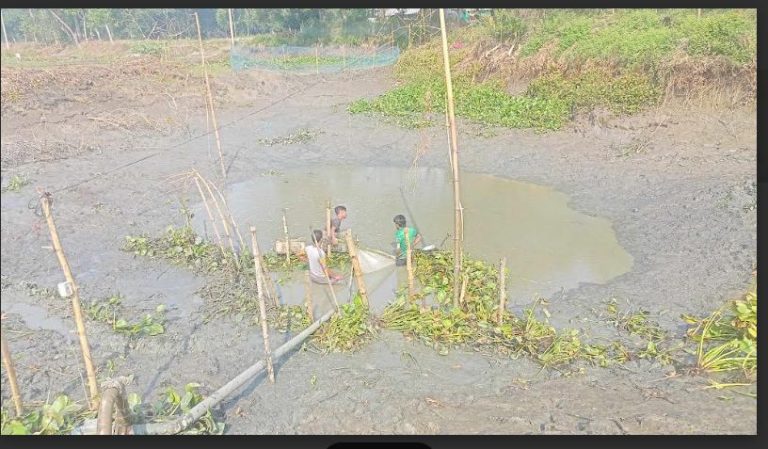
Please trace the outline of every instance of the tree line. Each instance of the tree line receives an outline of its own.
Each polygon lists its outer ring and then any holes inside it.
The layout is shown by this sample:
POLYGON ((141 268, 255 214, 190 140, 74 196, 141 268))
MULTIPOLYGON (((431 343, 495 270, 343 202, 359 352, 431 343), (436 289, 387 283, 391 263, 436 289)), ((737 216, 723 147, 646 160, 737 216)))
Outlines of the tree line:
POLYGON ((40 9, 2 9, 2 16, 6 34, 10 42, 26 42, 70 44, 93 40, 194 38, 197 34, 193 13, 198 12, 203 38, 229 37, 229 11, 231 13, 236 36, 272 33, 306 36, 310 38, 326 39, 335 36, 366 36, 376 31, 374 24, 369 18, 380 16, 379 10, 366 9, 198 9, 40 9))

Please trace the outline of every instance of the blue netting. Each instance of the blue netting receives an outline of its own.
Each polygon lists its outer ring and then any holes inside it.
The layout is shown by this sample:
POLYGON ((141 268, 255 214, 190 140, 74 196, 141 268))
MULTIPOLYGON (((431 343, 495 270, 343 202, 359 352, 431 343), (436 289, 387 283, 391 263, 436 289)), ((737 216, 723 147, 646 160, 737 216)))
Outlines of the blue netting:
POLYGON ((230 63, 233 70, 244 70, 254 68, 266 70, 285 71, 304 73, 318 73, 339 72, 345 70, 367 69, 392 65, 396 62, 400 54, 399 48, 393 46, 379 47, 349 47, 345 48, 333 47, 304 47, 292 46, 270 47, 250 47, 239 45, 232 48, 230 55, 230 63))

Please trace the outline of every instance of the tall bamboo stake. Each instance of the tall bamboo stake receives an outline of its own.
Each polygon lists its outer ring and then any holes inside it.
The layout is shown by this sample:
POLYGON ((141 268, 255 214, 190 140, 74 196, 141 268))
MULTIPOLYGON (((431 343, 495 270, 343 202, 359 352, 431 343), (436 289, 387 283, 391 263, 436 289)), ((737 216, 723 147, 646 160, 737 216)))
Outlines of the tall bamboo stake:
POLYGON ((439 12, 441 31, 443 56, 446 82, 447 105, 450 128, 450 140, 452 151, 452 159, 454 202, 454 275, 453 279, 454 305, 458 307, 460 291, 459 292, 461 266, 462 262, 462 246, 460 229, 461 223, 461 211, 457 135, 454 107, 453 93, 445 21, 444 9, 440 8, 439 12))
POLYGON ((4 21, 4 16, 2 15, 2 11, 0 11, 0 23, 2 26, 2 31, 4 39, 6 50, 10 50, 10 47, 8 38, 6 28, 4 21))
POLYGON ((63 272, 67 281, 72 287, 72 306, 82 353, 87 373, 90 396, 90 404, 93 410, 98 406, 98 397, 99 393, 95 370, 86 333, 79 295, 78 287, 71 272, 69 264, 64 254, 50 209, 49 194, 41 196, 41 201, 43 212, 47 222, 51 237, 52 243, 63 272))
POLYGON ((208 100, 208 104, 210 105, 211 113, 215 137, 220 158, 220 164, 223 178, 223 182, 226 182, 226 171, 221 143, 220 139, 219 130, 215 113, 214 105, 206 63, 199 19, 198 13, 195 13, 195 17, 198 35, 199 45, 201 53, 201 62, 204 74, 205 83, 208 100))
POLYGON ((415 293, 414 288, 414 279, 412 263, 412 252, 411 245, 409 237, 409 229, 407 226, 404 230, 404 236, 406 244, 406 264, 408 280, 408 284, 409 300, 413 297, 415 293))
POLYGON ((2 355, 2 361, 5 367, 9 382, 12 398, 17 416, 21 416, 23 413, 23 406, 17 380, 14 364, 13 364, 11 352, 5 339, 5 334, 0 331, 0 339, 2 355))
POLYGON ((286 213, 286 208, 283 208, 283 213, 282 217, 283 221, 284 235, 286 246, 286 265, 290 267, 290 241, 287 224, 286 213))
MULTIPOLYGON (((324 273, 327 283, 329 289, 337 312, 340 312, 340 307, 332 284, 330 280, 330 277, 328 273, 328 255, 326 255, 326 270, 324 270, 324 273)), ((319 250, 321 250, 320 246, 320 242, 316 241, 313 230, 310 225, 310 231, 315 247, 319 250)))
POLYGON ((351 260, 356 281, 358 286, 358 290, 365 306, 369 305, 366 287, 359 259, 358 258, 355 244, 352 235, 351 228, 345 233, 348 252, 351 260))
POLYGON ((257 293, 259 304, 260 319, 265 350, 265 356, 267 363, 267 368, 270 381, 273 385, 275 381, 270 344, 269 343, 269 332, 266 313, 266 306, 264 296, 264 286, 262 270, 259 254, 258 246, 256 236, 256 228, 251 225, 250 230, 251 235, 257 286, 257 293))
POLYGON ((232 226, 237 236, 240 243, 240 247, 244 249, 245 244, 242 236, 239 231, 239 227, 238 227, 230 208, 229 208, 225 197, 219 189, 214 183, 209 181, 211 185, 221 200, 224 206, 224 210, 225 210, 232 226))
POLYGON ((230 31, 231 39, 231 44, 233 48, 235 46, 235 42, 234 31, 232 13, 232 9, 228 9, 228 15, 230 31))
POLYGON ((327 255, 330 257, 332 249, 332 237, 331 214, 331 201, 327 201, 326 214, 326 233, 328 242, 327 247, 327 255))
POLYGON ((214 217, 208 204, 207 199, 200 185, 199 180, 196 175, 193 179, 200 195, 206 210, 208 216, 212 223, 217 241, 218 246, 223 250, 222 242, 220 233, 214 217))
POLYGON ((314 321, 314 309, 312 301, 311 282, 309 271, 305 272, 305 306, 307 311, 308 317, 309 315, 311 321, 314 321))
POLYGON ((505 305, 506 297, 506 261, 507 261, 506 257, 503 257, 500 262, 499 271, 499 308, 497 318, 497 324, 501 325, 503 321, 504 312, 506 308, 506 303, 505 305))
POLYGON ((229 229, 229 225, 227 220, 224 215, 219 203, 216 199, 210 186, 208 181, 201 177, 198 172, 197 176, 198 175, 203 183, 206 187, 208 191, 210 196, 214 201, 213 201, 224 227, 225 234, 228 240, 233 253, 233 257, 235 260, 235 264, 239 267, 240 263, 235 251, 234 242, 229 229))
POLYGON ((278 306, 278 301, 277 296, 274 285, 272 282, 272 279, 267 270, 257 243, 255 246, 252 242, 252 248, 254 252, 253 257, 259 259, 259 264, 261 268, 261 272, 256 271, 256 276, 261 275, 262 279, 266 284, 266 290, 271 298, 274 306, 278 306))

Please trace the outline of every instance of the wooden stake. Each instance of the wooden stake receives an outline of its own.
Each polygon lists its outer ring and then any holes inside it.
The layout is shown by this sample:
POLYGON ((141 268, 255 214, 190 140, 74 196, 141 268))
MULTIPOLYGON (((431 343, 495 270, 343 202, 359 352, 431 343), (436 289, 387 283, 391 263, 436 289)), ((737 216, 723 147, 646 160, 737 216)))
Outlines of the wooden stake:
POLYGON ((408 278, 408 282, 409 300, 413 297, 415 293, 414 288, 414 279, 412 263, 412 253, 410 241, 409 236, 409 228, 405 226, 404 231, 404 237, 406 244, 406 265, 408 278))
POLYGON ((51 237, 52 243, 66 280, 71 286, 73 291, 72 296, 72 306, 81 348, 87 374, 90 396, 90 402, 91 408, 95 410, 98 406, 98 399, 99 393, 95 370, 86 333, 79 295, 78 287, 71 272, 68 262, 64 254, 51 212, 50 208, 49 195, 47 194, 41 197, 41 201, 43 212, 47 222, 51 237))
POLYGON ((460 305, 463 306, 465 303, 465 299, 466 289, 468 281, 468 276, 465 274, 463 274, 462 278, 461 291, 460 295, 459 300, 460 305))
POLYGON ((228 9, 229 27, 230 27, 231 43, 232 47, 236 46, 235 45, 235 42, 234 31, 232 13, 232 9, 228 9))
POLYGON ((253 249, 257 288, 257 293, 259 304, 260 319, 265 349, 265 357, 267 361, 267 368, 270 382, 273 384, 275 383, 274 369, 272 359, 271 350, 269 342, 269 332, 267 320, 265 299, 264 298, 264 287, 262 267, 261 266, 258 247, 256 236, 256 228, 252 226, 250 228, 253 249))
POLYGON ((2 15, 2 11, 0 11, 0 23, 2 26, 2 31, 4 39, 6 50, 10 50, 10 47, 8 38, 6 28, 4 21, 4 16, 2 15))
POLYGON ((15 370, 10 350, 5 339, 5 334, 0 331, 0 339, 2 355, 2 361, 5 367, 9 382, 12 397, 17 417, 23 416, 23 406, 19 389, 15 370))
POLYGON ((215 197, 211 188, 208 181, 197 173, 201 180, 208 190, 209 194, 213 201, 224 227, 225 234, 228 240, 235 260, 235 264, 239 267, 240 263, 235 250, 234 243, 233 239, 230 232, 228 222, 223 213, 218 201, 215 197))
POLYGON ((307 311, 308 317, 309 315, 311 321, 314 322, 314 312, 312 300, 311 285, 311 281, 309 271, 305 272, 305 306, 307 311))
POLYGON ((206 197, 200 185, 198 177, 194 175, 193 179, 200 195, 206 210, 208 216, 212 223, 217 241, 218 246, 223 250, 223 247, 220 233, 217 225, 213 215, 208 204, 206 197))
POLYGON ((352 235, 351 228, 345 233, 348 252, 352 263, 353 269, 359 292, 363 301, 363 304, 367 307, 369 304, 366 287, 359 259, 358 258, 355 244, 352 235))
POLYGON ((451 162, 452 161, 454 195, 454 284, 453 286, 454 294, 454 306, 458 306, 459 300, 459 281, 462 262, 462 246, 460 229, 461 223, 461 211, 457 135, 455 116, 452 84, 446 32, 444 9, 440 8, 439 12, 441 31, 443 56, 446 82, 447 106, 450 128, 450 140, 452 152, 451 162))
POLYGON ((700 8, 698 9, 697 10, 697 17, 700 18, 701 18, 702 13, 702 9, 700 8))
POLYGON ((282 217, 283 221, 284 234, 286 245, 286 265, 290 267, 290 241, 287 224, 286 215, 286 208, 283 208, 283 213, 282 217))
POLYGON ((328 242, 327 247, 327 256, 330 257, 332 249, 332 237, 331 214, 331 204, 328 200, 326 211, 326 233, 328 242))
MULTIPOLYGON (((327 283, 329 289, 336 308, 337 312, 340 312, 340 307, 334 290, 328 272, 328 255, 326 255, 326 270, 324 270, 324 273, 327 283)), ((312 236, 312 239, 316 248, 320 250, 320 244, 315 238, 310 225, 310 232, 312 236)))
POLYGON ((198 35, 199 44, 201 55, 201 62, 204 74, 205 83, 208 100, 208 104, 210 105, 211 113, 215 137, 220 158, 220 164, 224 183, 226 183, 226 171, 221 143, 220 139, 219 130, 215 113, 214 104, 210 85, 205 57, 200 25, 198 13, 195 13, 195 17, 198 35))
POLYGON ((224 210, 225 210, 230 220, 230 222, 237 236, 240 243, 240 247, 244 249, 245 244, 242 236, 239 231, 239 227, 238 227, 230 208, 229 208, 225 197, 215 184, 212 182, 210 182, 217 194, 221 200, 224 206, 224 210))
MULTIPOLYGON (((271 297, 273 304, 276 308, 279 305, 274 285, 272 282, 272 279, 267 270, 261 254, 257 242, 255 245, 252 241, 252 251, 254 251, 253 256, 254 258, 258 259, 261 272, 256 272, 257 278, 260 274, 263 280, 267 284, 266 287, 268 292, 271 297)), ((251 229, 255 229, 252 225, 251 229)))
POLYGON ((506 307, 505 300, 506 302, 506 272, 505 274, 507 257, 503 257, 500 262, 499 271, 499 306, 497 318, 497 324, 500 326, 503 322, 503 318, 506 307))

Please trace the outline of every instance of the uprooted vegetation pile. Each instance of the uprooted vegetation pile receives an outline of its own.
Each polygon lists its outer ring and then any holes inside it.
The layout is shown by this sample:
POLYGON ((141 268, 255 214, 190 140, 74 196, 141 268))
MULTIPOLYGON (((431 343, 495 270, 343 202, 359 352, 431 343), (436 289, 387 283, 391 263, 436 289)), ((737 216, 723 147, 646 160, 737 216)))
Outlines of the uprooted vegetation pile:
MULTIPOLYGON (((473 27, 454 31, 449 38, 456 115, 483 124, 514 128, 559 129, 580 112, 603 108, 618 113, 631 113, 672 98, 705 99, 731 106, 754 101, 756 89, 756 13, 748 10, 710 10, 698 17, 695 10, 617 10, 496 11, 496 15, 473 27)), ((420 127, 442 122, 445 109, 445 86, 440 39, 421 46, 407 49, 394 67, 400 85, 379 97, 359 100, 349 105, 350 113, 376 113, 390 117, 403 126, 420 127), (435 119, 430 113, 440 113, 435 119)))

